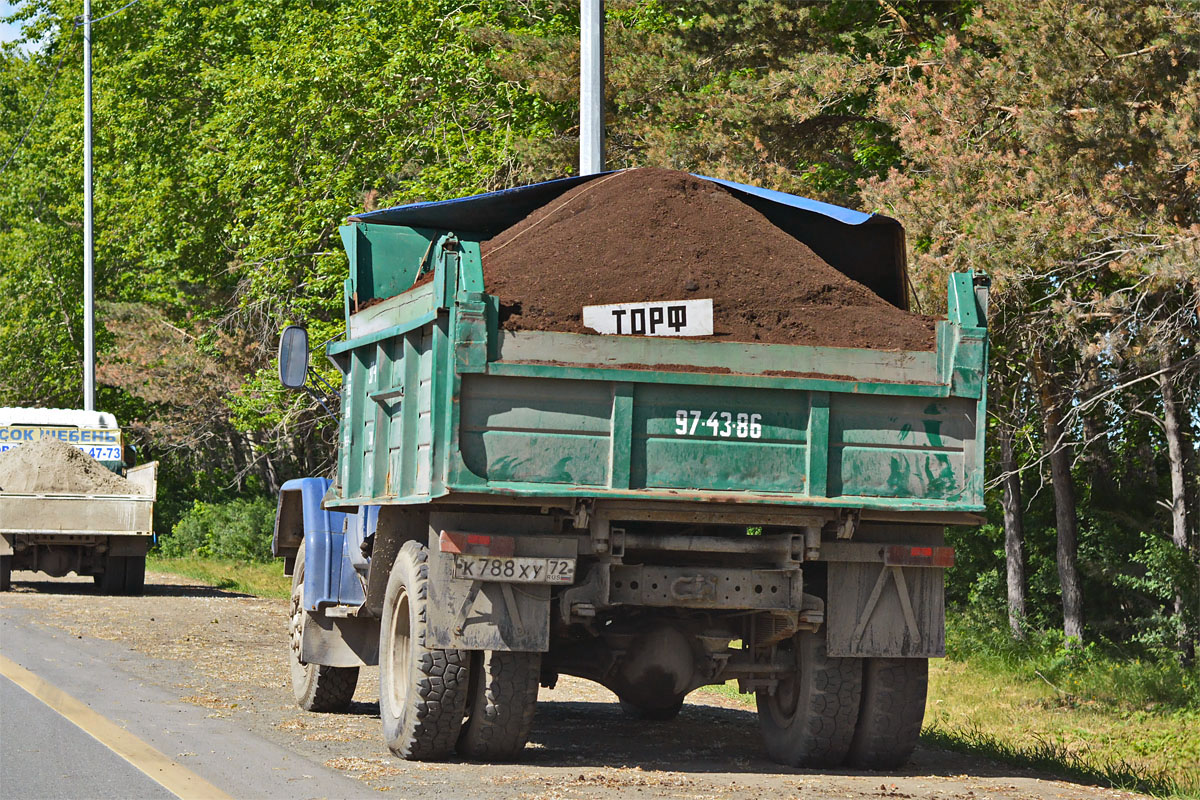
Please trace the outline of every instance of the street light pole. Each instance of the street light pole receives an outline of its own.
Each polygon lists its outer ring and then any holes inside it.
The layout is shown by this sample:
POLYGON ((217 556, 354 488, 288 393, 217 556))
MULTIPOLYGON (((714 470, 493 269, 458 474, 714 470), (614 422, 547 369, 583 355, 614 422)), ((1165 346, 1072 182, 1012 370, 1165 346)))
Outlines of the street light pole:
POLYGON ((580 175, 587 175, 604 171, 604 153, 603 149, 604 129, 603 111, 604 95, 603 79, 604 69, 603 35, 604 21, 604 0, 581 0, 580 27, 580 49, 581 59, 580 82, 580 175))
POLYGON ((83 23, 84 39, 83 43, 84 53, 84 279, 83 283, 84 301, 84 351, 83 400, 84 410, 95 410, 95 365, 94 320, 93 204, 92 187, 92 114, 91 29, 90 0, 84 0, 83 23))

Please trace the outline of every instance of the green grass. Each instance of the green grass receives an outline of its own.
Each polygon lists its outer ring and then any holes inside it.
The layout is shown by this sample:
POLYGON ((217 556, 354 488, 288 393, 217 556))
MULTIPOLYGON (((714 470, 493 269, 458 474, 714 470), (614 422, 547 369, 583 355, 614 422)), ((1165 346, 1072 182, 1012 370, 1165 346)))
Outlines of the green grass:
POLYGON ((922 737, 925 743, 1116 788, 1134 790, 1160 797, 1200 797, 1200 712, 1189 708, 1171 708, 1154 702, 1138 709, 1126 702, 1110 702, 1073 696, 1039 678, 1028 679, 1022 670, 999 669, 985 658, 980 662, 931 661, 929 694, 922 737))
MULTIPOLYGON (((981 756, 1091 784, 1142 792, 1158 797, 1200 798, 1200 711, 1188 707, 1174 708, 1154 700, 1136 709, 1126 699, 1109 702, 1068 696, 1036 677, 1029 681, 1021 669, 1000 668, 994 659, 982 658, 980 663, 931 660, 930 683, 922 740, 925 745, 981 756)), ((704 691, 731 698, 752 709, 753 694, 740 694, 734 681, 722 686, 705 687, 704 691)), ((1148 684, 1134 680, 1131 697, 1137 695, 1136 687, 1148 684)))
POLYGON ((196 557, 165 558, 153 555, 147 558, 147 570, 179 575, 205 582, 218 589, 271 598, 286 598, 290 596, 291 578, 283 574, 283 560, 261 563, 196 557))

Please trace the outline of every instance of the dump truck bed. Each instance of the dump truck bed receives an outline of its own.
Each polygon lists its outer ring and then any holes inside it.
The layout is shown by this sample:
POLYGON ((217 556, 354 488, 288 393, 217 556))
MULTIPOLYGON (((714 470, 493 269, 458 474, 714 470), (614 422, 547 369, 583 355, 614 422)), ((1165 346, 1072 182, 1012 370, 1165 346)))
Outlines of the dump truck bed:
POLYGON ((478 240, 451 231, 359 224, 343 228, 352 267, 347 289, 348 340, 329 345, 328 355, 343 373, 343 415, 337 477, 327 504, 330 508, 382 503, 425 503, 445 498, 620 498, 960 512, 982 511, 986 291, 972 272, 950 276, 948 318, 938 324, 936 351, 918 352, 502 330, 497 299, 485 293, 478 240), (421 263, 434 265, 432 280, 422 280, 421 263), (390 286, 419 285, 388 298, 390 286))
POLYGON ((76 535, 81 536, 151 536, 153 532, 153 512, 157 482, 157 461, 128 469, 127 479, 143 491, 138 494, 53 493, 17 493, 0 491, 0 534, 76 535))

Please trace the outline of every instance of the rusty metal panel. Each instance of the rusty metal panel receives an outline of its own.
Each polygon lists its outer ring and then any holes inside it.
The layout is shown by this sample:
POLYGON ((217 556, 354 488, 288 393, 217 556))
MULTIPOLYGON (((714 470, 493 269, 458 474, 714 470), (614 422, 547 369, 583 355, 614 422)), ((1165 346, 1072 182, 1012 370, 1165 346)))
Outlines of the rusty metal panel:
POLYGON ((609 442, 613 402, 611 389, 604 383, 475 376, 465 376, 462 385, 460 440, 463 462, 468 470, 487 481, 606 486, 609 480, 609 442))
POLYGON ((969 399, 892 398, 885 404, 876 398, 831 393, 829 435, 830 464, 828 478, 830 496, 848 496, 934 499, 973 505, 982 504, 982 486, 971 479, 974 468, 977 402, 969 399))
POLYGON ((788 610, 800 609, 802 603, 802 581, 799 569, 785 570, 691 567, 665 567, 646 565, 619 565, 612 568, 610 579, 610 600, 615 604, 684 608, 788 610))

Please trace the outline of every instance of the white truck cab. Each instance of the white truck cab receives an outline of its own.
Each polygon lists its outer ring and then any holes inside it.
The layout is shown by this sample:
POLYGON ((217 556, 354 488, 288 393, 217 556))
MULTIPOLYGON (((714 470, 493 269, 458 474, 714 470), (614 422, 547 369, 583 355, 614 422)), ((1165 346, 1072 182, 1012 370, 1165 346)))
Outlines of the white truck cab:
POLYGON ((45 437, 57 438, 76 447, 108 468, 122 474, 127 465, 121 431, 113 414, 107 412, 70 409, 46 408, 0 407, 0 452, 45 437))

